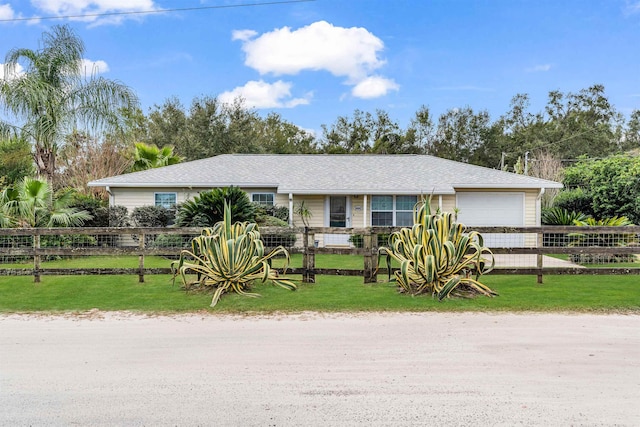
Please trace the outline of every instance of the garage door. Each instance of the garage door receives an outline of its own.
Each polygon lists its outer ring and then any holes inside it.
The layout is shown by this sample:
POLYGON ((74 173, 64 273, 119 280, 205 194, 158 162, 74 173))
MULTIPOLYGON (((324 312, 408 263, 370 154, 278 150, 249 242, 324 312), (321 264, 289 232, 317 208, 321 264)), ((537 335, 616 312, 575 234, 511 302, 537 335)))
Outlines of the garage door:
MULTIPOLYGON (((458 192, 456 196, 456 204, 459 210, 458 220, 468 226, 524 226, 524 193, 514 192, 458 192)), ((524 247, 524 234, 502 234, 482 233, 487 247, 524 247)))

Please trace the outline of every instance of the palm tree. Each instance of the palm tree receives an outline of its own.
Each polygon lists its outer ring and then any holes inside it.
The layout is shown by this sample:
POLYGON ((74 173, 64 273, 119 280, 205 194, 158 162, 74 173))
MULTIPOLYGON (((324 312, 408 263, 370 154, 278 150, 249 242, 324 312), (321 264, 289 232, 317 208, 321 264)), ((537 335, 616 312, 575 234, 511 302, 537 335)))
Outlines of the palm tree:
POLYGON ((74 227, 81 226, 87 220, 92 218, 88 212, 70 207, 73 199, 72 191, 67 191, 57 194, 53 193, 48 182, 43 179, 26 177, 13 188, 5 188, 0 194, 0 227, 53 227, 60 226, 65 227, 70 226, 74 227))
POLYGON ((173 152, 173 146, 164 146, 160 148, 153 144, 146 144, 142 142, 135 143, 134 159, 134 163, 132 167, 132 171, 139 171, 176 164, 181 162, 183 158, 173 152))
POLYGON ((19 123, 0 122, 0 133, 19 135, 32 143, 34 159, 38 174, 52 183, 56 168, 56 155, 67 134, 79 127, 94 131, 119 129, 123 123, 118 110, 137 106, 137 97, 131 89, 121 83, 93 75, 87 77, 81 67, 85 49, 83 41, 67 25, 53 27, 51 31, 43 33, 41 50, 21 48, 10 50, 5 59, 5 76, 0 78, 0 103, 4 112, 19 123), (25 73, 17 74, 18 64, 23 67, 25 73))

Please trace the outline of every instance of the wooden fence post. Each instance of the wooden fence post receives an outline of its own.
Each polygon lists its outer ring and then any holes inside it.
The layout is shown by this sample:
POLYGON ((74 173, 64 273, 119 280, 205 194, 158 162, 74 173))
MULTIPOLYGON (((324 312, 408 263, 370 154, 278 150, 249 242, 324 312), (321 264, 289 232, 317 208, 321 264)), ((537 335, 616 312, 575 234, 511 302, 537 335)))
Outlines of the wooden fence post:
POLYGON ((364 263, 364 283, 377 283, 377 278, 375 275, 375 271, 373 259, 373 238, 371 228, 367 228, 363 236, 364 263))
POLYGON ((303 283, 315 283, 315 274, 313 271, 315 268, 315 233, 309 233, 308 227, 305 227, 304 236, 303 259, 303 267, 304 271, 303 276, 303 283))
MULTIPOLYGON (((542 248, 544 243, 543 235, 544 237, 543 231, 539 231, 537 235, 537 246, 538 248, 542 248)), ((541 254, 537 254, 537 268, 542 270, 543 266, 543 254, 539 253, 541 254)), ((537 276, 537 283, 542 285, 543 281, 543 276, 541 271, 540 271, 537 276)))
POLYGON ((144 251, 145 247, 145 235, 143 231, 142 233, 138 234, 139 242, 139 247, 141 251, 141 253, 139 256, 139 283, 144 283, 144 255, 142 251, 144 251))
POLYGON ((34 260, 34 283, 40 283, 40 272, 39 274, 41 258, 38 252, 40 248, 40 234, 35 233, 33 237, 34 260))

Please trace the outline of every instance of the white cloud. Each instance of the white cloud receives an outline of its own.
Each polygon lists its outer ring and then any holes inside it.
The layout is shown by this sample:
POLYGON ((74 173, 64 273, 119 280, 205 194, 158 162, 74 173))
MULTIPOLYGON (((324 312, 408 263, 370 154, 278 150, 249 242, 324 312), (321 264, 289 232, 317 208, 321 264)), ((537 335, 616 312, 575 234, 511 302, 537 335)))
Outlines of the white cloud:
POLYGON ((232 40, 241 40, 245 58, 245 64, 262 74, 283 75, 295 75, 304 71, 326 71, 337 77, 345 77, 346 84, 354 86, 351 95, 362 98, 373 98, 385 95, 391 90, 398 90, 399 86, 391 79, 373 73, 387 63, 380 55, 384 48, 384 42, 364 28, 358 27, 347 28, 334 26, 326 21, 319 21, 293 31, 290 27, 283 27, 260 35, 252 30, 237 30, 232 33, 232 40))
POLYGON ((247 41, 254 37, 258 34, 256 31, 250 30, 234 30, 232 33, 232 40, 236 40, 247 41))
POLYGON ((378 57, 378 53, 383 50, 384 45, 382 41, 364 28, 353 27, 349 28, 336 27, 324 21, 320 21, 293 31, 288 27, 273 30, 258 37, 242 39, 250 34, 247 30, 234 32, 234 36, 243 41, 243 50, 246 54, 245 64, 263 74, 271 73, 275 75, 294 75, 304 70, 325 70, 336 76, 346 76, 353 82, 357 82, 368 76, 370 72, 384 65, 385 61, 378 57))
POLYGON ((20 76, 25 73, 24 72, 23 67, 19 64, 17 64, 11 73, 7 75, 4 73, 9 73, 9 71, 5 65, 6 64, 0 64, 0 80, 11 80, 20 76))
MULTIPOLYGON (((154 0, 31 0, 32 5, 42 14, 54 16, 85 15, 93 15, 106 13, 135 12, 161 10, 154 4, 154 0)), ((97 16, 88 16, 69 19, 88 22, 94 25, 111 24, 117 24, 121 22, 125 19, 139 19, 144 15, 136 14, 131 15, 97 16)))
POLYGON ((552 69, 552 64, 540 64, 526 69, 527 72, 546 72, 552 69))
POLYGON ((391 90, 399 91, 399 85, 392 80, 378 76, 372 76, 363 80, 353 87, 352 94, 355 97, 367 99, 375 98, 386 95, 391 90))
POLYGON ((94 61, 87 59, 82 59, 80 66, 80 71, 85 77, 89 77, 95 75, 104 73, 109 71, 108 64, 102 60, 94 61))
POLYGON ((292 108, 296 106, 308 104, 312 94, 307 94, 305 98, 291 98, 291 90, 292 84, 288 82, 284 82, 280 80, 271 84, 261 80, 259 81, 248 81, 245 85, 223 93, 219 95, 220 101, 226 103, 232 103, 236 98, 240 97, 244 99, 246 105, 250 108, 292 108))
POLYGON ((0 19, 5 20, 14 19, 16 16, 10 4, 0 4, 0 19))

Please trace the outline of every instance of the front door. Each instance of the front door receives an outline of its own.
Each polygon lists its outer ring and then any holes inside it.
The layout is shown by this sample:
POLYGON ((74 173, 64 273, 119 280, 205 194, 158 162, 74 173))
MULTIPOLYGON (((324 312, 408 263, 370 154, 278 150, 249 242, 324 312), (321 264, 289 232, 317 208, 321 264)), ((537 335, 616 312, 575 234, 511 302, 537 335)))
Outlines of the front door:
MULTIPOLYGON (((350 199, 346 196, 329 196, 327 202, 328 216, 328 220, 326 225, 330 227, 343 228, 351 226, 350 209, 350 199)), ((327 234, 325 237, 325 245, 349 245, 349 235, 345 234, 327 234)))

